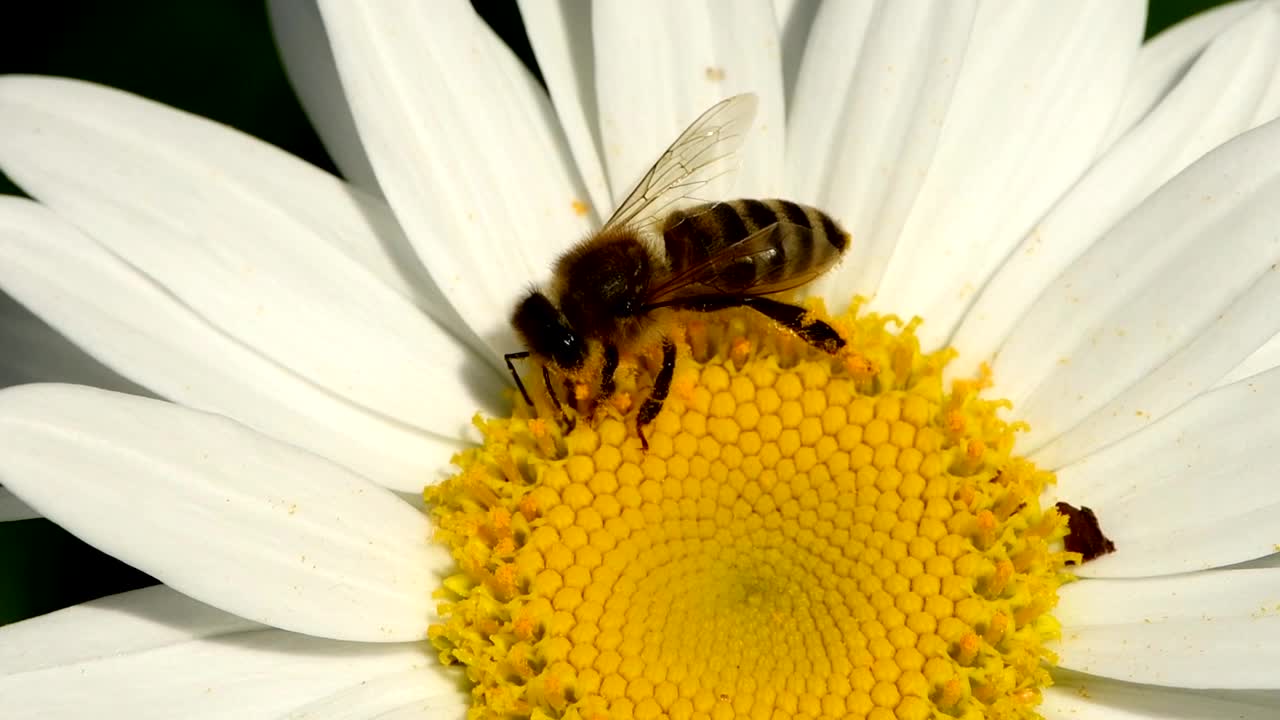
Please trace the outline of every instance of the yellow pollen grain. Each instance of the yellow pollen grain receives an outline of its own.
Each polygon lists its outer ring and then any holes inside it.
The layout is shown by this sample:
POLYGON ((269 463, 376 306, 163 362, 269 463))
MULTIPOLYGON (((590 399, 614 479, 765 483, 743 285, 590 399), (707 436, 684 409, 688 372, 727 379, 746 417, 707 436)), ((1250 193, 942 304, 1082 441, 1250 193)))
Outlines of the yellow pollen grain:
MULTIPOLYGON (((1053 548, 1066 532, 1064 520, 1037 500, 1052 476, 1010 453, 1014 428, 996 416, 1003 403, 980 398, 986 377, 944 390, 941 374, 951 352, 921 353, 911 324, 855 311, 829 320, 849 341, 838 356, 824 355, 747 313, 723 312, 689 324, 669 398, 647 429, 647 453, 634 432, 636 408, 652 381, 647 369, 629 373, 614 398, 580 417, 573 402, 565 406, 575 425, 569 432, 521 405, 509 419, 476 420, 487 442, 456 457, 460 474, 426 491, 440 541, 449 547, 459 567, 437 593, 442 620, 429 634, 444 663, 464 666, 473 686, 469 719, 589 720, 604 719, 858 718, 892 720, 1033 718, 1048 678, 1044 643, 1059 633, 1051 612, 1067 554, 1053 548)), ((576 384, 575 401, 591 400, 590 384, 576 384)))

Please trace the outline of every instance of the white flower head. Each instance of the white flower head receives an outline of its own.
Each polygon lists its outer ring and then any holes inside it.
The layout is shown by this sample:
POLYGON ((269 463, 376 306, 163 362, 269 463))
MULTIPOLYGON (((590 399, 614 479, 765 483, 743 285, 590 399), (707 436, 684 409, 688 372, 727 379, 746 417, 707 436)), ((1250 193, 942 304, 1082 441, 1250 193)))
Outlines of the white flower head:
MULTIPOLYGON (((47 77, 0 77, 0 168, 36 200, 0 198, 0 288, 121 378, 68 374, 69 360, 28 332, 23 356, 96 386, 33 383, 0 391, 0 513, 35 511, 166 584, 22 622, 0 631, 0 697, 12 717, 339 717, 586 716, 589 708, 656 718, 778 715, 928 718, 925 708, 993 709, 1056 718, 1274 717, 1280 632, 1274 483, 1280 283, 1280 20, 1274 3, 1236 2, 1142 44, 1143 4, 1101 0, 1075 3, 735 3, 520 3, 545 90, 466 4, 272 3, 273 24, 298 90, 346 181, 217 124, 104 87, 47 77), (784 197, 829 211, 854 237, 844 262, 808 289, 844 332, 872 332, 842 310, 858 294, 871 312, 924 319, 881 343, 864 367, 926 371, 943 399, 941 348, 952 347, 947 380, 991 374, 988 395, 1013 402, 930 407, 924 393, 872 402, 854 440, 832 419, 800 375, 749 377, 750 400, 783 418, 791 401, 835 455, 842 441, 879 449, 941 421, 971 422, 941 475, 1027 458, 982 481, 1017 483, 1031 504, 1050 470, 1055 498, 1096 510, 1117 551, 1077 568, 1052 612, 948 616, 970 625, 956 637, 904 620, 863 635, 865 656, 827 651, 813 667, 778 666, 797 687, 684 687, 673 664, 646 654, 643 635, 610 671, 589 634, 540 571, 591 566, 592 529, 610 528, 603 468, 621 486, 632 462, 638 501, 663 506, 642 481, 660 459, 730 508, 776 468, 750 465, 747 454, 820 447, 796 433, 720 425, 747 402, 724 369, 679 378, 647 462, 615 414, 549 440, 526 417, 472 425, 474 415, 507 416, 511 307, 569 245, 595 230, 672 137, 712 103, 748 91, 761 103, 733 185, 709 187, 709 196, 784 197), (567 640, 509 660, 540 683, 510 694, 472 694, 462 674, 439 666, 436 649, 479 684, 481 658, 465 651, 507 640, 491 618, 567 640), (1054 642, 1041 673, 1036 647, 1020 679, 1053 675, 1054 687, 1012 685, 973 664, 1022 629, 1054 642), (472 471, 547 482, 512 514, 472 471), (688 458, 712 448, 737 455, 743 490, 688 458), (446 477, 456 456, 468 469, 432 491, 432 517, 400 499, 446 477), (510 560, 510 576, 486 575, 515 544, 547 540, 537 560, 510 560), (460 601, 486 582, 497 603, 459 623, 460 601), (531 437, 516 462, 492 453, 510 427, 531 437), (969 669, 954 677, 924 662, 925 647, 969 669), (537 464, 538 443, 591 461, 537 464), (940 640, 896 656, 903 631, 940 640), (579 503, 580 513, 540 514, 539 503, 579 503), (848 688, 827 672, 848 660, 848 688)), ((1009 517, 1045 522, 1044 538, 1061 538, 1052 515, 993 496, 973 517, 973 537, 998 544, 1009 517)), ((1047 542, 974 575, 988 595, 1058 552, 1047 542)), ((835 632, 818 622, 777 642, 821 646, 835 632)), ((821 498, 816 472, 773 506, 821 498)), ((4 308, 5 333, 30 327, 22 314, 4 308)), ((743 584, 743 603, 775 586, 743 584)), ((946 560, 985 568, 974 552, 946 560)), ((880 498, 911 495, 872 483, 880 498)))

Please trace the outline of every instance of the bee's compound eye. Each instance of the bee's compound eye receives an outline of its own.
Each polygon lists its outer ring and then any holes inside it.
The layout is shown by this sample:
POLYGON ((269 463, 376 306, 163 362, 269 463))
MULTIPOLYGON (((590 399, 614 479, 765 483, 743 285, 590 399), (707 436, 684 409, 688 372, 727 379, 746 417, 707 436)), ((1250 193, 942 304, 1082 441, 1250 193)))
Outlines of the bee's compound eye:
POLYGON ((581 336, 572 328, 564 316, 546 296, 539 292, 534 292, 518 305, 512 320, 514 327, 534 354, 550 359, 561 367, 569 369, 580 367, 585 360, 586 348, 581 336))
POLYGON ((556 349, 546 354, 554 360, 556 364, 563 368, 574 369, 582 365, 586 357, 586 347, 580 336, 575 333, 566 325, 562 325, 557 328, 559 335, 556 349))
POLYGON ((551 354, 557 363, 563 366, 574 366, 577 364, 575 360, 582 344, 581 339, 570 330, 566 330, 558 339, 558 351, 551 354))

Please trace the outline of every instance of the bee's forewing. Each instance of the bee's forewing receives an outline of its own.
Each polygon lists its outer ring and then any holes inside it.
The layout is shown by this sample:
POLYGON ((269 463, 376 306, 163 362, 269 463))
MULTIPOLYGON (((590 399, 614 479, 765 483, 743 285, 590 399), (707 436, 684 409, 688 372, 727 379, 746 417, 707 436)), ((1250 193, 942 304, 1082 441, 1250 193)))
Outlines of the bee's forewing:
POLYGON ((642 228, 683 205, 705 202, 709 199, 697 197, 697 191, 711 181, 737 170, 737 151, 744 141, 757 113, 758 99, 752 92, 727 98, 708 109, 683 132, 659 158, 604 225, 606 229, 622 226, 642 228))

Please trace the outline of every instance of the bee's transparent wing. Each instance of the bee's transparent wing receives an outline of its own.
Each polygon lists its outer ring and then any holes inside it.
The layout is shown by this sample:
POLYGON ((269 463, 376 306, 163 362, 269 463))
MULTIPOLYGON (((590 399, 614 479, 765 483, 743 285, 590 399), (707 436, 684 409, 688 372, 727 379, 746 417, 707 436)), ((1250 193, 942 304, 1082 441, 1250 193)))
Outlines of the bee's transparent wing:
POLYGON ((679 201, 693 197, 696 191, 713 180, 736 169, 735 154, 745 139, 757 113, 758 99, 754 93, 745 93, 728 98, 711 107, 689 126, 659 158, 604 225, 605 229, 622 226, 641 227, 670 212, 679 201))

